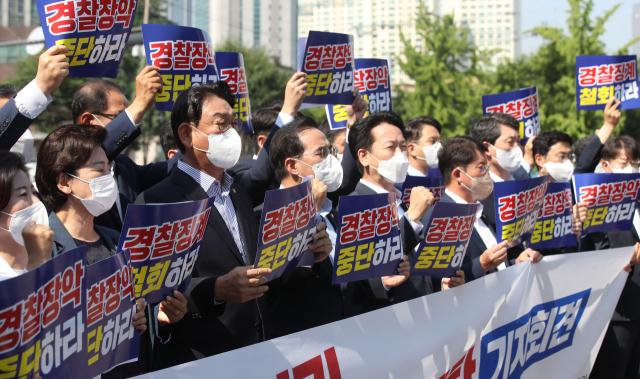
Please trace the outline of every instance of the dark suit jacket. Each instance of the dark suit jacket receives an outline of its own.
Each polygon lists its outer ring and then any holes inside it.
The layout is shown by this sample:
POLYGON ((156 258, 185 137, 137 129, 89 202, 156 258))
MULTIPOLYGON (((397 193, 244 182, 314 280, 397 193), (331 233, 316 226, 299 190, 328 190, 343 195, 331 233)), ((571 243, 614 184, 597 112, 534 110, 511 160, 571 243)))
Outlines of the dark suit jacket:
POLYGON ((520 166, 516 171, 510 173, 513 178, 517 180, 524 179, 530 179, 531 177, 530 173, 526 171, 523 167, 524 166, 520 166))
POLYGON ((594 136, 584 149, 579 158, 574 171, 574 174, 589 173, 593 173, 596 167, 601 159, 601 152, 604 145, 601 142, 598 136, 594 136))
MULTIPOLYGON (((640 320, 640 268, 634 266, 628 277, 612 317, 612 321, 631 321, 640 320)), ((605 232, 591 233, 581 239, 580 251, 605 250, 601 253, 606 255, 606 249, 633 246, 640 240, 634 226, 630 231, 614 232, 605 232)))
POLYGON ((233 177, 235 182, 235 179, 236 175, 241 174, 255 166, 257 162, 257 159, 249 158, 242 158, 239 163, 238 163, 232 167, 226 170, 227 173, 233 177))
MULTIPOLYGON (((345 317, 343 297, 340 285, 332 285, 333 266, 329 257, 317 263, 310 267, 299 267, 268 283, 269 289, 266 293, 267 310, 266 317, 268 328, 266 332, 267 339, 271 339, 294 333, 341 320, 345 317)), ((331 212, 323 221, 331 223, 336 231, 337 229, 338 212, 333 208, 331 212)))
POLYGON ((18 110, 15 104, 14 98, 11 98, 0 110, 0 150, 10 150, 12 146, 13 146, 29 127, 33 121, 33 120, 21 114, 18 110))
MULTIPOLYGON (((344 295, 346 303, 347 317, 371 311, 433 293, 433 289, 430 277, 419 275, 410 275, 408 279, 403 283, 387 292, 384 287, 380 278, 366 280, 348 283, 344 291, 344 295)), ((416 234, 410 222, 403 216, 400 220, 400 229, 404 252, 404 254, 409 256, 410 263, 414 256, 414 248, 419 244, 421 237, 416 234)), ((362 183, 358 183, 354 191, 349 196, 377 194, 376 192, 362 183)))
POLYGON ((127 113, 123 111, 115 118, 105 126, 107 132, 107 137, 103 145, 104 145, 107 157, 109 161, 113 161, 123 150, 141 134, 141 130, 132 123, 127 113))
MULTIPOLYGON (((194 267, 191 282, 184 294, 188 301, 188 314, 172 327, 171 338, 166 344, 156 344, 154 348, 154 369, 160 369, 254 344, 264 340, 263 314, 266 310, 263 297, 240 304, 227 302, 219 305, 214 304, 214 290, 217 278, 226 274, 245 263, 225 222, 215 207, 213 207, 198 258, 194 267)), ((208 198, 207 194, 195 180, 179 169, 175 169, 168 178, 139 196, 135 204, 160 203, 171 203, 200 200, 208 198)), ((230 196, 234 206, 249 266, 254 263, 258 234, 258 223, 253 212, 249 196, 240 186, 234 183, 231 187, 230 196)))

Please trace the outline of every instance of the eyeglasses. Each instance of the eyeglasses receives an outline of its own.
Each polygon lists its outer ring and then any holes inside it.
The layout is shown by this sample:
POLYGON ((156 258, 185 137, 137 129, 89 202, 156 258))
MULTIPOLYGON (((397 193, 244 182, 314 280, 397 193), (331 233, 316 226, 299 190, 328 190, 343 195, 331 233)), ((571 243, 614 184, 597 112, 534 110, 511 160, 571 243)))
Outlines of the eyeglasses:
POLYGON ((571 154, 561 154, 557 156, 560 162, 564 162, 565 160, 569 160, 573 163, 575 163, 577 159, 576 155, 573 153, 569 153, 571 154))
POLYGON ((433 138, 428 138, 427 141, 430 145, 433 145, 437 143, 441 142, 441 138, 439 137, 431 137, 433 138))
MULTIPOLYGON (((630 166, 634 168, 639 168, 640 164, 640 161, 630 161, 632 162, 624 163, 617 163, 617 167, 615 168, 618 168, 622 169, 628 166, 630 166)), ((610 165, 610 166, 614 167, 611 165, 610 165)))
POLYGON ((109 119, 112 120, 118 116, 118 114, 109 114, 97 113, 93 113, 94 115, 98 115, 109 119))
POLYGON ((219 133, 223 133, 232 128, 237 131, 241 131, 240 130, 242 126, 242 121, 239 119, 234 119, 230 120, 224 119, 220 119, 216 120, 197 120, 193 122, 197 123, 201 122, 213 126, 217 127, 219 133))
MULTIPOLYGON (((318 156, 322 158, 323 160, 327 158, 330 154, 336 156, 337 156, 338 152, 337 148, 333 147, 334 146, 328 147, 325 146, 320 149, 311 155, 314 156, 318 156)), ((306 154, 302 154, 300 155, 293 158, 300 158, 306 154)))
MULTIPOLYGON (((491 165, 492 164, 488 164, 479 168, 481 175, 484 176, 490 171, 491 165)), ((466 169, 468 167, 466 166, 462 166, 466 169)))

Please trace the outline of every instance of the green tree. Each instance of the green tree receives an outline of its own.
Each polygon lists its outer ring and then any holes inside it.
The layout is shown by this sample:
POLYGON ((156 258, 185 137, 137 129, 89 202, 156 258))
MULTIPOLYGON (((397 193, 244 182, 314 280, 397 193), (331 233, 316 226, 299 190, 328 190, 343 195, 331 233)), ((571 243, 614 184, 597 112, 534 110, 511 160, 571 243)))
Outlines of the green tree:
POLYGON ((416 83, 413 90, 398 89, 398 97, 394 104, 394 110, 406 120, 423 115, 429 115, 439 120, 443 126, 443 137, 448 138, 458 134, 466 134, 475 118, 481 116, 481 95, 487 92, 487 73, 481 68, 489 66, 490 58, 494 51, 479 51, 470 37, 470 28, 456 25, 453 14, 438 17, 428 12, 425 6, 421 3, 415 19, 417 34, 425 41, 418 46, 412 46, 410 40, 401 32, 401 39, 404 46, 402 56, 396 56, 402 70, 416 83))

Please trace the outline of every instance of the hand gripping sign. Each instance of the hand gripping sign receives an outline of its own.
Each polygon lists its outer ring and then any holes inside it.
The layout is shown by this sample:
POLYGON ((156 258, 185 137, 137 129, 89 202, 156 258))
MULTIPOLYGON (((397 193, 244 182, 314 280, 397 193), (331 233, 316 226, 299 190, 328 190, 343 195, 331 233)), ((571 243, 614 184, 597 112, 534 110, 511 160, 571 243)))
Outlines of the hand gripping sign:
POLYGON ((623 56, 576 56, 576 104, 578 110, 604 110, 608 102, 614 97, 621 102, 619 109, 629 109, 640 108, 640 98, 638 86, 637 67, 637 60, 635 55, 627 55, 623 56))
POLYGON ((116 78, 120 65, 123 53, 132 29, 138 0, 87 1, 77 0, 38 0, 36 2, 46 44, 48 48, 57 44, 65 45, 68 49, 69 77, 103 77, 116 78))
POLYGON ((234 107, 235 118, 242 121, 242 131, 253 132, 251 117, 251 111, 245 66, 243 62, 243 57, 241 53, 229 52, 215 52, 215 59, 219 74, 220 80, 225 80, 229 85, 236 99, 234 107))
POLYGON ((316 211, 312 188, 312 181, 305 177, 303 183, 292 187, 269 191, 266 194, 260 224, 258 246, 255 262, 255 268, 272 268, 272 273, 264 276, 269 280, 275 279, 297 267, 314 265, 315 255, 307 247, 313 243, 312 235, 316 233, 316 211))
POLYGON ((528 241, 533 232, 547 187, 549 176, 545 176, 536 178, 498 182, 494 183, 494 192, 496 223, 496 235, 498 243, 505 241, 509 241, 508 246, 512 247, 522 242, 528 241))
POLYGON ((538 216, 530 241, 530 247, 535 250, 550 248, 555 248, 573 246, 577 246, 577 240, 572 230, 573 221, 571 183, 567 182, 556 182, 548 184, 538 216))
POLYGON ((131 253, 132 279, 136 298, 144 297, 149 304, 159 302, 176 290, 182 292, 188 287, 193 269, 198 257, 213 204, 213 198, 202 200, 171 204, 128 205, 127 211, 117 251, 129 249, 131 253))
POLYGON ((174 103, 181 91, 199 85, 218 81, 218 73, 215 60, 215 53, 212 48, 211 39, 208 33, 199 29, 174 25, 164 25, 142 24, 142 30, 147 64, 159 67, 163 83, 163 92, 156 94, 156 110, 171 111, 174 103))
POLYGON ((442 178, 441 176, 435 177, 427 177, 407 176, 405 181, 402 185, 402 201, 408 208, 410 205, 410 196, 413 188, 417 186, 422 186, 428 189, 433 194, 434 198, 432 205, 433 206, 439 201, 444 193, 445 189, 442 178))
POLYGON ((539 113, 539 101, 537 87, 530 87, 516 91, 482 96, 483 110, 483 115, 495 113, 502 113, 509 114, 517 119, 520 125, 519 131, 520 137, 520 145, 525 146, 529 138, 539 135, 541 131, 539 113))
MULTIPOLYGON (((387 59, 355 59, 355 65, 354 84, 364 99, 370 105, 365 115, 386 111, 392 111, 391 92, 391 86, 387 59)), ((325 108, 331 129, 341 129, 347 127, 347 105, 332 105, 328 104, 325 108)))
POLYGON ((395 194, 374 194, 368 195, 341 197, 339 212, 339 230, 335 250, 332 284, 337 284, 392 275, 397 275, 397 269, 402 260, 404 253, 401 235, 399 228, 399 220, 395 194))
POLYGON ((321 104, 352 104, 354 87, 354 62, 353 58, 354 48, 352 35, 325 32, 309 31, 302 64, 302 71, 307 74, 308 87, 305 102, 321 104))
POLYGON ((588 208, 587 218, 582 224, 583 228, 582 233, 583 237, 592 232, 626 231, 631 230, 638 200, 638 193, 640 189, 640 174, 578 174, 573 176, 573 183, 576 202, 585 202, 588 208))
POLYGON ((478 209, 478 204, 467 204, 437 203, 434 208, 430 218, 425 225, 426 229, 425 237, 421 241, 411 267, 411 275, 427 275, 437 277, 448 277, 455 276, 455 272, 460 269, 475 222, 478 209))

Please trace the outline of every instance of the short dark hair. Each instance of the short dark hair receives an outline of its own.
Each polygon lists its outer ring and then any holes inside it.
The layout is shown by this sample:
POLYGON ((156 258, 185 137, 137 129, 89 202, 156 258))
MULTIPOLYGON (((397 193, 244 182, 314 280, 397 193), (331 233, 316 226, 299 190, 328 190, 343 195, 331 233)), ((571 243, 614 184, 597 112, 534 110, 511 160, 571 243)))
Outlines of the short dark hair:
POLYGON ((258 152, 260 148, 257 141, 258 136, 266 136, 270 133, 273 126, 276 122, 279 114, 279 110, 272 109, 266 108, 261 108, 252 113, 252 123, 254 132, 252 136, 252 143, 254 154, 258 152))
POLYGON ((610 161, 616 158, 623 149, 629 160, 630 159, 636 160, 640 159, 640 153, 638 144, 632 137, 628 136, 620 136, 608 139, 604 146, 602 150, 602 159, 606 161, 610 161), (633 158, 628 158, 631 156, 633 158))
POLYGON ((568 143, 570 147, 573 143, 572 138, 566 133, 554 130, 543 132, 536 137, 533 142, 533 146, 532 153, 533 151, 534 163, 535 161, 535 157, 539 154, 546 158, 547 155, 552 146, 561 142, 568 143))
POLYGON ((174 149, 178 149, 178 147, 174 137, 172 127, 171 129, 171 124, 168 120, 163 126, 161 130, 160 137, 160 142, 166 159, 168 159, 168 151, 174 149))
POLYGON ((16 95, 16 88, 12 85, 7 83, 5 84, 0 84, 0 98, 4 99, 11 98, 16 95))
POLYGON ((78 125, 74 124, 61 127, 54 131, 46 137, 38 151, 36 173, 36 181, 37 187, 45 202, 55 210, 66 202, 68 196, 57 188, 57 178, 60 173, 66 173, 77 175, 77 171, 90 159, 94 147, 101 147, 107 135, 106 128, 94 125, 78 125))
POLYGON ((470 131, 470 136, 480 142, 487 142, 493 145, 498 138, 500 137, 501 133, 500 125, 504 125, 510 127, 519 133, 519 122, 512 115, 501 113, 494 113, 482 116, 473 126, 470 131))
POLYGON ((305 148, 300 138, 300 134, 304 131, 310 129, 315 129, 318 127, 316 122, 311 118, 306 116, 298 118, 282 127, 275 133, 271 142, 269 153, 270 162, 273 165, 276 176, 281 180, 286 176, 287 172, 285 166, 285 159, 293 157, 298 157, 304 153, 305 148))
POLYGON ((204 103, 206 99, 213 96, 224 100, 233 108, 235 104, 235 98, 229 86, 226 81, 222 80, 216 82, 203 84, 195 87, 191 87, 181 92, 174 103, 171 115, 171 125, 176 143, 181 152, 185 153, 185 147, 181 141, 178 133, 178 129, 181 124, 200 120, 204 103))
POLYGON ((405 129, 404 136, 407 142, 419 141, 422 136, 422 132, 425 125, 430 125, 437 129, 440 134, 442 127, 439 121, 431 117, 427 116, 422 116, 413 119, 409 121, 405 125, 405 129))
POLYGON ((488 151, 487 147, 479 141, 471 137, 459 135, 444 143, 444 144, 438 155, 439 162, 438 167, 442 174, 444 183, 446 186, 450 183, 452 171, 457 167, 465 167, 472 163, 477 157, 477 152, 483 153, 487 153, 488 151))
POLYGON ((72 118, 75 123, 80 123, 79 117, 85 112, 94 113, 101 113, 109 108, 108 99, 109 92, 114 91, 124 94, 124 92, 120 86, 113 82, 101 79, 94 79, 86 82, 77 89, 73 95, 71 109, 72 107, 72 118))
POLYGON ((10 200, 12 192, 12 180, 19 171, 23 171, 29 177, 29 173, 20 154, 8 151, 0 151, 0 210, 4 209, 8 204, 10 200))
POLYGON ((381 124, 386 122, 399 128, 404 136, 404 124, 400 116, 393 112, 378 112, 360 120, 356 121, 350 130, 348 140, 350 152, 356 161, 358 169, 361 174, 364 172, 364 168, 358 158, 358 150, 363 149, 369 151, 374 141, 371 132, 372 129, 381 124))
POLYGON ((573 153, 575 154, 577 161, 586 147, 590 142, 591 142, 594 137, 597 137, 593 134, 589 135, 588 135, 581 138, 574 144, 573 149, 573 153))
POLYGON ((280 112, 284 104, 284 100, 280 99, 276 100, 275 100, 261 108, 261 109, 276 110, 274 111, 280 112))

